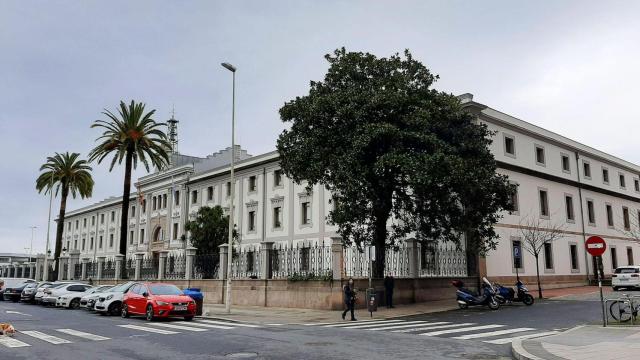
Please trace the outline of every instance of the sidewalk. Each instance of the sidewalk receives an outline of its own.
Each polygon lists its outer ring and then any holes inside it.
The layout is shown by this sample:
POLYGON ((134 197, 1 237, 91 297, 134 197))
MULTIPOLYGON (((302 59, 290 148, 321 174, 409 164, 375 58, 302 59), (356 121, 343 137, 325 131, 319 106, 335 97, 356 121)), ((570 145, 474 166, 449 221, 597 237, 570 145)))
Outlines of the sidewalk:
POLYGON ((639 358, 640 344, 640 329, 636 327, 626 327, 614 326, 605 328, 597 325, 590 325, 586 326, 580 326, 559 334, 538 339, 516 340, 512 342, 512 353, 515 359, 523 360, 630 360, 639 358))
MULTIPOLYGON (((204 304, 203 317, 210 317, 231 320, 267 324, 295 324, 329 322, 337 322, 341 321, 341 311, 337 310, 322 310, 291 308, 263 307, 233 305, 231 314, 226 313, 224 304, 204 304)), ((392 309, 387 309, 386 307, 378 308, 378 311, 373 313, 373 318, 382 319, 439 312, 446 311, 458 308, 455 297, 451 299, 404 305, 398 305, 392 309)), ((370 319, 370 314, 364 309, 358 309, 355 316, 360 319, 370 319)))

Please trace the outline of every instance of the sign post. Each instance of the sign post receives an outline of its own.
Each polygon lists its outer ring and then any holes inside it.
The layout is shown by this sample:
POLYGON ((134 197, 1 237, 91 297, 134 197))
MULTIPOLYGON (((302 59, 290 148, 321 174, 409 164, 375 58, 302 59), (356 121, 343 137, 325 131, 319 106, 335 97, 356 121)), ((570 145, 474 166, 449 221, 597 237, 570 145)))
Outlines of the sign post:
POLYGON ((515 260, 516 266, 515 268, 517 280, 519 283, 519 275, 518 270, 521 266, 522 257, 521 256, 521 247, 518 245, 513 247, 513 255, 515 260))
POLYGON ((606 327, 607 323, 606 318, 606 314, 603 296, 602 287, 602 256, 606 249, 606 242, 601 237, 597 236, 590 236, 585 243, 586 249, 588 253, 596 258, 597 269, 595 269, 598 281, 599 290, 602 309, 603 322, 603 326, 606 327))

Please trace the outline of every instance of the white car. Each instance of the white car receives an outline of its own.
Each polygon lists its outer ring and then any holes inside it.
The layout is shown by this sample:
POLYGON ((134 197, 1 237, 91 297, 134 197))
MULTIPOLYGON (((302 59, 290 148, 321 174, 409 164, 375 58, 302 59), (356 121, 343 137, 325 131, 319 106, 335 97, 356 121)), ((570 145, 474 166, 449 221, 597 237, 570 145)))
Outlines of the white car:
POLYGON ((114 286, 110 285, 103 285, 95 288, 95 290, 91 293, 87 292, 86 295, 82 296, 80 300, 80 306, 89 310, 93 310, 96 302, 101 293, 109 291, 114 286))
POLYGON ((90 285, 79 283, 65 283, 67 284, 62 284, 55 287, 49 288, 44 291, 45 294, 40 302, 44 305, 55 305, 57 301, 58 297, 69 292, 81 293, 92 287, 90 285))
POLYGON ((101 293, 97 300, 95 305, 94 310, 103 315, 119 315, 121 310, 122 301, 125 293, 136 283, 134 282, 127 282, 127 283, 119 285, 114 286, 113 288, 106 292, 101 293))
POLYGON ((63 294, 58 297, 56 301, 56 307, 62 307, 74 309, 78 309, 81 305, 81 301, 82 297, 90 295, 111 287, 111 286, 106 285, 104 286, 92 287, 88 288, 83 292, 77 292, 70 289, 73 287, 69 287, 69 292, 63 294))
POLYGON ((63 285, 64 284, 68 282, 54 282, 52 283, 45 283, 41 285, 36 289, 36 293, 34 297, 34 302, 37 304, 41 304, 43 299, 45 295, 45 290, 59 286, 63 285))
POLYGON ((628 265, 630 266, 622 266, 615 269, 614 274, 612 274, 612 287, 614 291, 616 291, 621 288, 640 288, 640 266, 628 265))

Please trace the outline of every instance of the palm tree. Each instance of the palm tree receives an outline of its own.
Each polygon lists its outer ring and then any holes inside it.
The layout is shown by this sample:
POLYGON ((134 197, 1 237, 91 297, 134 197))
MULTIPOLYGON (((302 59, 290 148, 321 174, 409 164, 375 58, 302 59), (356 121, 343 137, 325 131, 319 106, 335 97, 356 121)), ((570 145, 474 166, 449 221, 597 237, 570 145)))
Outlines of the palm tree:
POLYGON ((62 245, 62 237, 63 233, 67 198, 70 192, 74 199, 78 194, 82 198, 90 197, 92 193, 94 182, 91 175, 92 168, 89 166, 87 161, 79 159, 80 154, 66 152, 62 154, 57 153, 52 157, 48 157, 46 162, 40 168, 41 173, 36 181, 36 188, 40 194, 43 190, 46 194, 55 189, 55 195, 61 192, 61 198, 59 214, 57 224, 54 256, 55 262, 55 266, 53 276, 57 276, 62 245))
POLYGON ((150 171, 149 162, 158 169, 164 168, 169 162, 168 150, 172 147, 165 132, 161 128, 167 123, 157 123, 152 119, 155 109, 145 113, 145 104, 133 101, 127 106, 122 100, 118 109, 119 117, 106 109, 102 112, 109 120, 97 120, 90 126, 104 129, 102 135, 96 139, 97 145, 89 154, 89 161, 97 160, 99 164, 110 154, 114 155, 108 171, 112 171, 116 163, 121 164, 123 159, 125 160, 125 169, 120 228, 120 244, 119 251, 124 257, 122 264, 121 276, 126 276, 124 269, 126 261, 126 243, 132 168, 136 170, 138 161, 142 162, 146 170, 150 171))

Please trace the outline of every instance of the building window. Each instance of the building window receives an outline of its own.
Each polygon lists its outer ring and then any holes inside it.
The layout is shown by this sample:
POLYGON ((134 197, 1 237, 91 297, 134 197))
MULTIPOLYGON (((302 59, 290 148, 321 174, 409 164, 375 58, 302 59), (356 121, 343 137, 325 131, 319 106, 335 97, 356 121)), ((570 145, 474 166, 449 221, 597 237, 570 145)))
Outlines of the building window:
POLYGON ((604 168, 602 170, 603 183, 608 184, 609 184, 609 174, 608 169, 604 168))
POLYGON ((179 206, 180 202, 180 191, 176 190, 174 194, 174 200, 175 206, 179 206))
POLYGON ((504 135, 504 147, 505 155, 513 157, 515 157, 515 141, 514 137, 508 135, 504 135))
POLYGON ((248 231, 255 231, 255 227, 256 223, 255 224, 256 216, 256 212, 254 211, 249 211, 248 216, 248 231))
POLYGON ((178 232, 179 230, 178 225, 179 227, 178 223, 174 223, 173 226, 173 240, 178 239, 178 232))
POLYGON ((548 217, 549 216, 549 212, 548 195, 546 190, 539 190, 540 211, 540 215, 544 217, 548 217))
POLYGON ((83 220, 83 228, 86 228, 87 226, 87 220, 85 217, 83 220))
POLYGON ((84 237, 82 240, 81 246, 81 250, 84 251, 85 251, 86 245, 86 240, 84 237))
POLYGON ((76 230, 79 228, 79 220, 76 220, 75 226, 76 230))
POLYGON ((99 236, 99 248, 102 249, 103 247, 103 236, 99 236))
POLYGON ((552 243, 548 242, 544 242, 544 253, 545 265, 545 269, 549 270, 553 269, 553 260, 552 247, 552 243))
POLYGON ((114 235, 112 234, 110 234, 109 243, 109 247, 112 248, 113 248, 114 242, 114 235))
POLYGON ((310 202, 306 201, 308 202, 302 202, 301 205, 301 221, 302 225, 307 225, 311 224, 311 215, 310 202))
POLYGON ((622 207, 623 215, 623 221, 624 229, 626 230, 630 230, 630 224, 629 211, 627 207, 622 207))
POLYGON ((591 177, 590 164, 587 162, 583 161, 583 173, 585 178, 590 179, 591 177))
POLYGON ((137 207, 133 206, 131 208, 131 217, 134 218, 135 218, 135 214, 136 208, 137 207))
POLYGON ((78 248, 78 241, 76 240, 74 240, 74 249, 77 250, 78 248))
POLYGON ((545 152, 543 147, 541 146, 536 145, 535 148, 535 155, 536 163, 539 165, 545 165, 545 152))
POLYGON ((620 188, 625 189, 626 187, 625 177, 624 174, 619 174, 619 180, 620 188))
POLYGON ((569 222, 573 222, 575 219, 574 213, 573 200, 572 196, 568 195, 565 195, 566 215, 568 223, 569 222))
MULTIPOLYGON (((508 203, 505 209, 511 213, 515 213, 517 212, 519 208, 518 197, 518 188, 519 190, 518 184, 514 183, 510 184, 515 185, 515 189, 513 193, 511 195, 508 203)), ((335 198, 331 200, 334 201, 334 204, 335 205, 335 198)), ((334 205, 334 211, 335 210, 335 206, 334 205)))
POLYGON ((152 198, 152 208, 154 211, 157 210, 157 200, 155 196, 153 197, 152 198))
POLYGON ((561 160, 562 170, 565 172, 570 173, 570 160, 568 155, 563 155, 565 154, 561 155, 561 160))
POLYGON ((273 210, 273 227, 277 229, 281 228, 282 226, 282 211, 281 207, 274 207, 273 210))
POLYGON ((570 255, 571 269, 574 270, 578 270, 579 268, 577 248, 577 244, 570 244, 570 255))
POLYGON ((588 220, 589 224, 595 226, 595 221, 596 223, 595 217, 594 204, 592 200, 587 200, 587 204, 588 220))
POLYGON ((71 230, 71 222, 69 222, 68 225, 68 230, 71 230))
POLYGON ((92 216, 91 225, 94 226, 95 226, 95 216, 92 216))
POLYGON ((613 215, 612 206, 608 204, 606 204, 606 208, 607 224, 609 227, 613 227, 614 226, 614 222, 613 215))
MULTIPOLYGON (((66 250, 68 250, 66 251, 71 250, 70 247, 70 241, 67 241, 67 242, 66 250)), ((64 249, 63 250, 64 252, 64 249)))
POLYGON ((611 259, 612 269, 616 269, 618 267, 617 256, 617 250, 615 247, 611 247, 610 249, 611 259))
POLYGON ((250 176, 249 179, 248 185, 249 189, 247 190, 251 191, 249 192, 256 191, 256 176, 250 176))
POLYGON ((282 184, 282 170, 280 169, 274 171, 274 186, 281 186, 282 184))
POLYGON ((627 261, 628 265, 634 265, 633 252, 632 248, 631 247, 627 247, 626 249, 627 253, 627 261))
POLYGON ((142 202, 142 214, 145 214, 146 212, 146 199, 143 199, 142 202))
POLYGON ((213 186, 209 186, 207 189, 207 201, 212 201, 213 199, 213 193, 214 191, 213 186))
POLYGON ((139 243, 142 244, 144 243, 145 239, 145 231, 146 230, 142 229, 140 231, 140 236, 139 243))
POLYGON ((94 246, 94 239, 92 236, 90 239, 90 250, 93 250, 94 246))
POLYGON ((100 221, 101 224, 104 224, 105 222, 105 215, 103 214, 101 214, 100 217, 101 220, 100 221))
POLYGON ((163 194, 162 197, 162 208, 167 208, 167 194, 163 194))
POLYGON ((114 222, 115 220, 115 211, 112 211, 111 214, 111 221, 114 222))
POLYGON ((226 197, 230 197, 231 195, 231 183, 229 182, 227 182, 225 186, 226 192, 226 197))
POLYGON ((522 252, 522 244, 520 240, 512 240, 512 248, 513 268, 516 269, 521 270, 523 269, 522 252), (519 257, 514 255, 519 254, 519 257))
POLYGON ((634 179, 634 188, 636 192, 640 192, 640 181, 638 179, 634 179))
POLYGON ((133 245, 134 241, 134 231, 130 231, 129 238, 129 244, 132 245, 133 245))
POLYGON ((197 190, 193 190, 191 194, 192 204, 196 204, 198 199, 198 194, 197 190))

